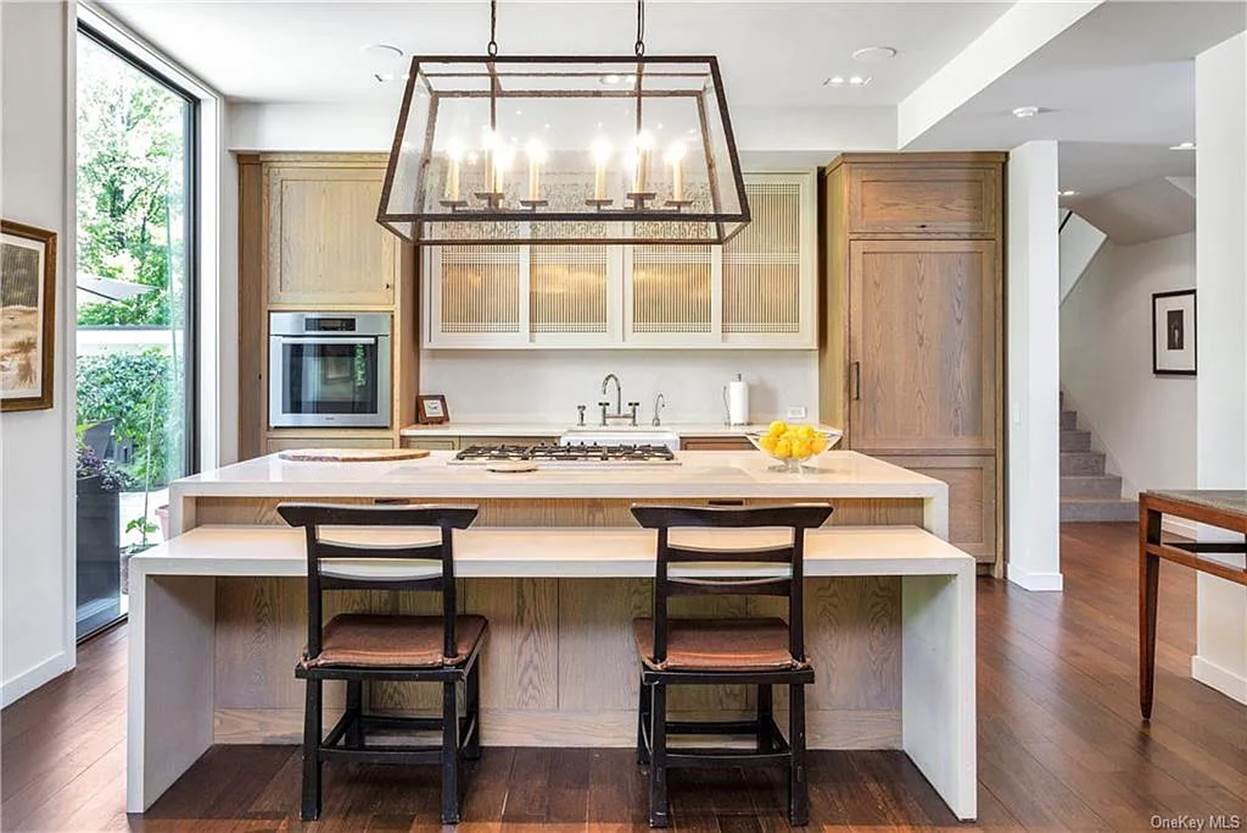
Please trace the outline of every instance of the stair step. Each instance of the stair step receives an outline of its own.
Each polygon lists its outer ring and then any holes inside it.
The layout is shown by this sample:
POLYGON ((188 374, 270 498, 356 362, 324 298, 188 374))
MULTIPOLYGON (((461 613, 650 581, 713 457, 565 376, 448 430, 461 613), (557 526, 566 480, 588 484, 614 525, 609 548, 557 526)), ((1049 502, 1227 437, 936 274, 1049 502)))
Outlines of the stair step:
POLYGON ((1091 475, 1089 476, 1061 476, 1060 481, 1060 498, 1121 498, 1122 482, 1120 477, 1113 475, 1091 475))
POLYGON ((1091 451, 1091 435, 1089 431, 1067 430, 1060 431, 1060 451, 1091 451))
POLYGON ((1060 472, 1061 476, 1074 475, 1103 475, 1105 471, 1105 455, 1099 452, 1089 451, 1074 451, 1068 452, 1062 451, 1060 455, 1060 472))
POLYGON ((1065 522, 1129 522, 1138 520, 1138 507, 1136 501, 1117 498, 1063 498, 1060 502, 1060 521, 1065 522))
POLYGON ((1077 428, 1077 412, 1062 410, 1060 413, 1060 426, 1061 430, 1073 430, 1077 428))

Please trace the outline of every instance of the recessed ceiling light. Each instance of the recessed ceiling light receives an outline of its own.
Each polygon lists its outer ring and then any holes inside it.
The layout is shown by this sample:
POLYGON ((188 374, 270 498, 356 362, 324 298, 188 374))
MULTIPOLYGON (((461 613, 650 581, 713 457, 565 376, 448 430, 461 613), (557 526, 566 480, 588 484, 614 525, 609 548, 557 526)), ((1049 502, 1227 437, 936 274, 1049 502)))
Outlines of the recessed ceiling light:
POLYGON ((407 73, 398 74, 387 72, 385 73, 374 73, 373 76, 376 81, 380 83, 391 83, 397 81, 405 82, 409 77, 407 73))
POLYGON ((854 75, 849 77, 848 83, 853 86, 864 86, 870 82, 871 78, 867 76, 854 75))
POLYGON ((1180 143, 1169 147, 1170 150, 1181 151, 1193 151, 1197 149, 1196 144, 1191 141, 1184 141, 1180 143))
POLYGON ((897 49, 889 46, 869 46, 857 50, 852 53, 853 60, 863 63, 879 63, 894 58, 898 53, 897 49))
POLYGON ((1023 119, 1032 118, 1038 115, 1041 111, 1038 106, 1020 106, 1012 110, 1012 114, 1019 119, 1023 119))
POLYGON ((840 75, 835 75, 824 79, 823 86, 834 87, 841 87, 846 85, 860 87, 869 84, 871 80, 870 76, 853 75, 846 78, 840 75))
POLYGON ((397 59, 404 57, 404 51, 399 47, 388 44, 379 43, 362 46, 360 51, 367 56, 380 59, 397 59))
POLYGON ((823 83, 824 86, 842 86, 845 82, 845 78, 841 76, 837 75, 826 78, 823 83))
POLYGON ((1077 196, 1080 192, 1076 190, 1072 189, 1064 189, 1058 191, 1058 197, 1070 197, 1077 196))

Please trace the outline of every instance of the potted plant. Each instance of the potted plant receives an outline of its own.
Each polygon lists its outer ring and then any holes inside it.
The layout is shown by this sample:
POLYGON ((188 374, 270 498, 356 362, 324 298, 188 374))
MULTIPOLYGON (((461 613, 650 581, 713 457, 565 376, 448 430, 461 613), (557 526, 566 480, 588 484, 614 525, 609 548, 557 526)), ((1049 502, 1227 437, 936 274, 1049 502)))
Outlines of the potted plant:
POLYGON ((119 613, 121 585, 120 534, 120 493, 127 484, 126 475, 111 461, 103 460, 89 447, 80 443, 77 448, 76 514, 77 526, 76 562, 77 566, 77 616, 79 633, 85 633, 116 618, 119 613))

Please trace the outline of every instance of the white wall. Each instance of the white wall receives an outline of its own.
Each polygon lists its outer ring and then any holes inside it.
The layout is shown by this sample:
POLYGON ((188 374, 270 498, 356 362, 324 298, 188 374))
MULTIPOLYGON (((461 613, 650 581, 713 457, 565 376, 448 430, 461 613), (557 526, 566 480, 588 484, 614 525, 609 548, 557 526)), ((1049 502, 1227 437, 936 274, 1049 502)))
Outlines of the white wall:
MULTIPOLYGON (((1197 301, 1198 374, 1197 393, 1197 477, 1200 488, 1247 489, 1247 248, 1244 241, 1247 236, 1247 34, 1241 34, 1196 57, 1197 301)), ((1247 704, 1247 589, 1201 573, 1198 580, 1197 613, 1197 654, 1192 659, 1193 677, 1247 704)))
POLYGON ((67 146, 67 47, 73 12, 60 3, 0 4, 3 126, 0 141, 0 211, 4 218, 58 231, 56 362, 53 410, 0 414, 0 518, 0 558, 3 564, 2 669, 4 705, 71 667, 74 661, 73 608, 66 588, 72 587, 72 525, 67 523, 69 442, 72 419, 72 343, 67 343, 65 326, 73 296, 68 290, 66 263, 72 263, 72 238, 65 205, 67 162, 73 150, 67 146))
POLYGON ((569 423, 575 420, 577 403, 588 405, 586 421, 592 422, 597 402, 606 399, 600 395, 602 378, 612 371, 621 379, 625 401, 641 401, 641 419, 648 425, 656 393, 663 392, 667 406, 662 415, 665 422, 720 422, 723 418, 721 388, 740 371, 750 386, 751 419, 770 420, 791 406, 806 407, 809 420, 817 417, 817 355, 815 351, 571 350, 505 351, 424 350, 421 357, 421 392, 445 394, 453 420, 463 422, 528 421, 569 423))
POLYGON ((1072 213, 1059 227, 1060 287, 1060 299, 1063 303, 1085 272, 1087 268, 1107 238, 1105 233, 1077 214, 1072 213))
POLYGON ((1059 555, 1059 327, 1058 150, 1056 141, 1033 141, 1011 150, 1008 163, 1007 241, 1008 308, 1007 312, 1008 466, 1008 507, 1007 578, 1028 590, 1062 590, 1059 555))
POLYGON ((1066 406, 1077 409, 1081 428, 1093 430, 1097 443, 1108 453, 1109 469, 1123 477, 1123 492, 1128 498, 1140 490, 1160 488, 1192 488, 1196 481, 1196 378, 1153 375, 1151 345, 1152 320, 1151 299, 1152 293, 1195 288, 1195 235, 1191 233, 1128 246, 1105 243, 1060 308, 1060 381, 1067 395, 1066 406))

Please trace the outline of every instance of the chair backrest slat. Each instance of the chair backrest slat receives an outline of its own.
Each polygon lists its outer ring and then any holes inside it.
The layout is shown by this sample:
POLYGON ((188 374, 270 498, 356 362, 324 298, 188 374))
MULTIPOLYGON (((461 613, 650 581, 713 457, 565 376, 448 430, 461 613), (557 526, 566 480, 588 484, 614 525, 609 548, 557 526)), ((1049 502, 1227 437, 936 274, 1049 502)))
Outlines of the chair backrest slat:
POLYGON ((456 655, 455 620, 457 606, 453 551, 453 531, 469 527, 479 511, 473 506, 399 505, 346 505, 283 503, 277 507, 278 513, 289 525, 306 529, 308 620, 307 656, 314 657, 320 653, 323 624, 323 592, 344 590, 433 591, 442 593, 444 629, 443 655, 448 657, 456 655), (333 539, 322 534, 328 527, 352 527, 356 538, 367 538, 368 529, 390 533, 372 547, 366 541, 333 539), (394 543, 394 527, 430 528, 438 530, 438 540, 431 544, 427 537, 408 543, 394 543), (400 564, 401 560, 412 562, 410 566, 400 564))
POLYGON ((799 661, 805 660, 803 633, 803 560, 805 531, 824 525, 833 510, 828 503, 756 507, 718 507, 633 505, 632 513, 642 527, 657 529, 657 555, 654 590, 654 661, 666 661, 668 638, 668 600, 672 595, 763 595, 788 597, 790 653, 799 661), (791 530, 791 541, 785 545, 751 546, 739 548, 716 548, 670 544, 670 531, 674 528, 760 529, 769 527, 791 530), (688 575, 687 565, 701 563, 712 567, 787 564, 787 575, 750 575, 746 568, 736 576, 688 575), (671 564, 677 564, 677 575, 671 575, 671 564))

